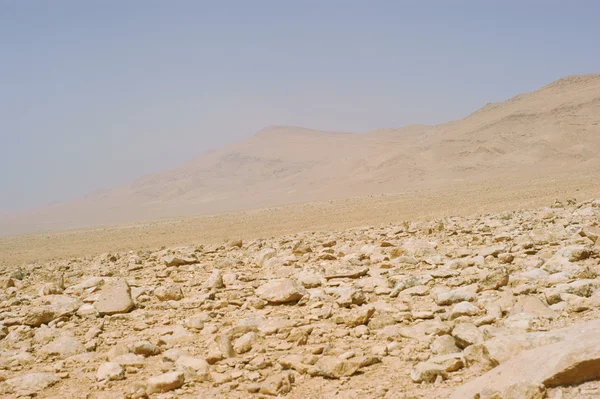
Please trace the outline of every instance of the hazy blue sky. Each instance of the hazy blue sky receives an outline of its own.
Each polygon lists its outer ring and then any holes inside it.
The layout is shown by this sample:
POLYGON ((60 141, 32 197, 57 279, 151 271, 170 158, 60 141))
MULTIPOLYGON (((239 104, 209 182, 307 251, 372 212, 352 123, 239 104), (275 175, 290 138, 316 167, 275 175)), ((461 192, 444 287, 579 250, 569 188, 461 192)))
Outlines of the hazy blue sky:
POLYGON ((56 0, 52 1, 0 0, 0 210, 19 209, 72 198, 99 188, 125 183, 140 175, 173 166, 211 148, 252 135, 266 125, 287 124, 323 129, 362 132, 381 127, 397 127, 411 123, 438 123, 462 117, 488 102, 504 100, 518 93, 533 90, 564 75, 600 72, 600 2, 568 0, 379 1, 375 0, 251 1, 56 0))

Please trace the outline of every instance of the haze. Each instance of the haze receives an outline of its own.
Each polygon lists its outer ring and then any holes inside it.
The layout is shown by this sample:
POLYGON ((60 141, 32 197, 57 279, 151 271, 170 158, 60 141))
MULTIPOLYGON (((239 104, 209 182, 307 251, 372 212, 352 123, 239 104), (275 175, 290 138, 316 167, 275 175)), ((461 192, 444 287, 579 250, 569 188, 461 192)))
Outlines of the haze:
POLYGON ((274 1, 235 2, 159 1, 129 2, 76 2, 0 1, 0 133, 3 142, 0 148, 0 210, 9 211, 73 199, 95 190, 126 183, 142 175, 174 167, 200 153, 249 136, 269 125, 293 125, 325 130, 360 132, 415 123, 435 124, 463 117, 488 102, 505 100, 517 93, 531 91, 566 75, 596 72, 600 61, 597 44, 600 28, 596 21, 600 6, 594 1, 564 2, 536 1, 477 2, 323 1, 286 2, 274 1))

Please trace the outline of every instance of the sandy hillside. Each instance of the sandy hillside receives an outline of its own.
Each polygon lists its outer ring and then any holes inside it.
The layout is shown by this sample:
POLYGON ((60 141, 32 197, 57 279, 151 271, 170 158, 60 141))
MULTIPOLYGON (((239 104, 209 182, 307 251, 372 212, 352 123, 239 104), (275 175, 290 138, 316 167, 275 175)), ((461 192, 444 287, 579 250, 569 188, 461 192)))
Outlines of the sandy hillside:
POLYGON ((436 126, 414 125, 397 129, 381 129, 365 134, 323 132, 300 128, 276 126, 267 128, 247 140, 198 156, 175 169, 141 178, 129 185, 98 193, 77 201, 13 215, 0 216, 0 235, 132 222, 159 218, 250 209, 293 203, 388 193, 400 193, 423 189, 443 189, 456 184, 487 181, 500 178, 536 181, 542 177, 584 175, 600 169, 600 75, 566 77, 534 92, 520 95, 502 103, 487 105, 466 118, 436 126))

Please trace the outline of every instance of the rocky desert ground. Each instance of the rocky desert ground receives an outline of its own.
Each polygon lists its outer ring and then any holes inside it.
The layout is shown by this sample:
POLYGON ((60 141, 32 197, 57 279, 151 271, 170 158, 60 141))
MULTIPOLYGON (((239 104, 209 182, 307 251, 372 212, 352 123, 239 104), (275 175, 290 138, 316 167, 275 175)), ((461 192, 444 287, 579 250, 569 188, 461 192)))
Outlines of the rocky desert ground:
POLYGON ((289 234, 266 239, 231 239, 221 243, 149 250, 111 251, 98 256, 76 257, 2 266, 0 298, 0 393, 1 397, 76 398, 338 398, 565 399, 600 398, 600 341, 600 200, 569 199, 547 203, 546 207, 458 217, 454 216, 338 231, 289 234))

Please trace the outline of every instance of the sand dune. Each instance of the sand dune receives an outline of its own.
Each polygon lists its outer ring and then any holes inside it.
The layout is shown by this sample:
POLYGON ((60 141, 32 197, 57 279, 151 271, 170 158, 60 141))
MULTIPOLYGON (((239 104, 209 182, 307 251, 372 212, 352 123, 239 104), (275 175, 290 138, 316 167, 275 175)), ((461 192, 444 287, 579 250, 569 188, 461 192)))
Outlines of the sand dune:
POLYGON ((441 188, 458 183, 479 182, 497 178, 536 179, 540 176, 565 175, 590 172, 600 168, 600 74, 562 78, 534 92, 519 95, 502 103, 488 104, 464 119, 435 126, 413 125, 396 129, 381 129, 365 134, 325 132, 296 127, 282 126, 268 127, 249 139, 197 157, 174 169, 143 177, 125 186, 89 195, 84 199, 17 214, 0 216, 0 234, 7 234, 133 222, 150 219, 256 208, 276 205, 387 193, 402 193, 408 190, 441 188))

